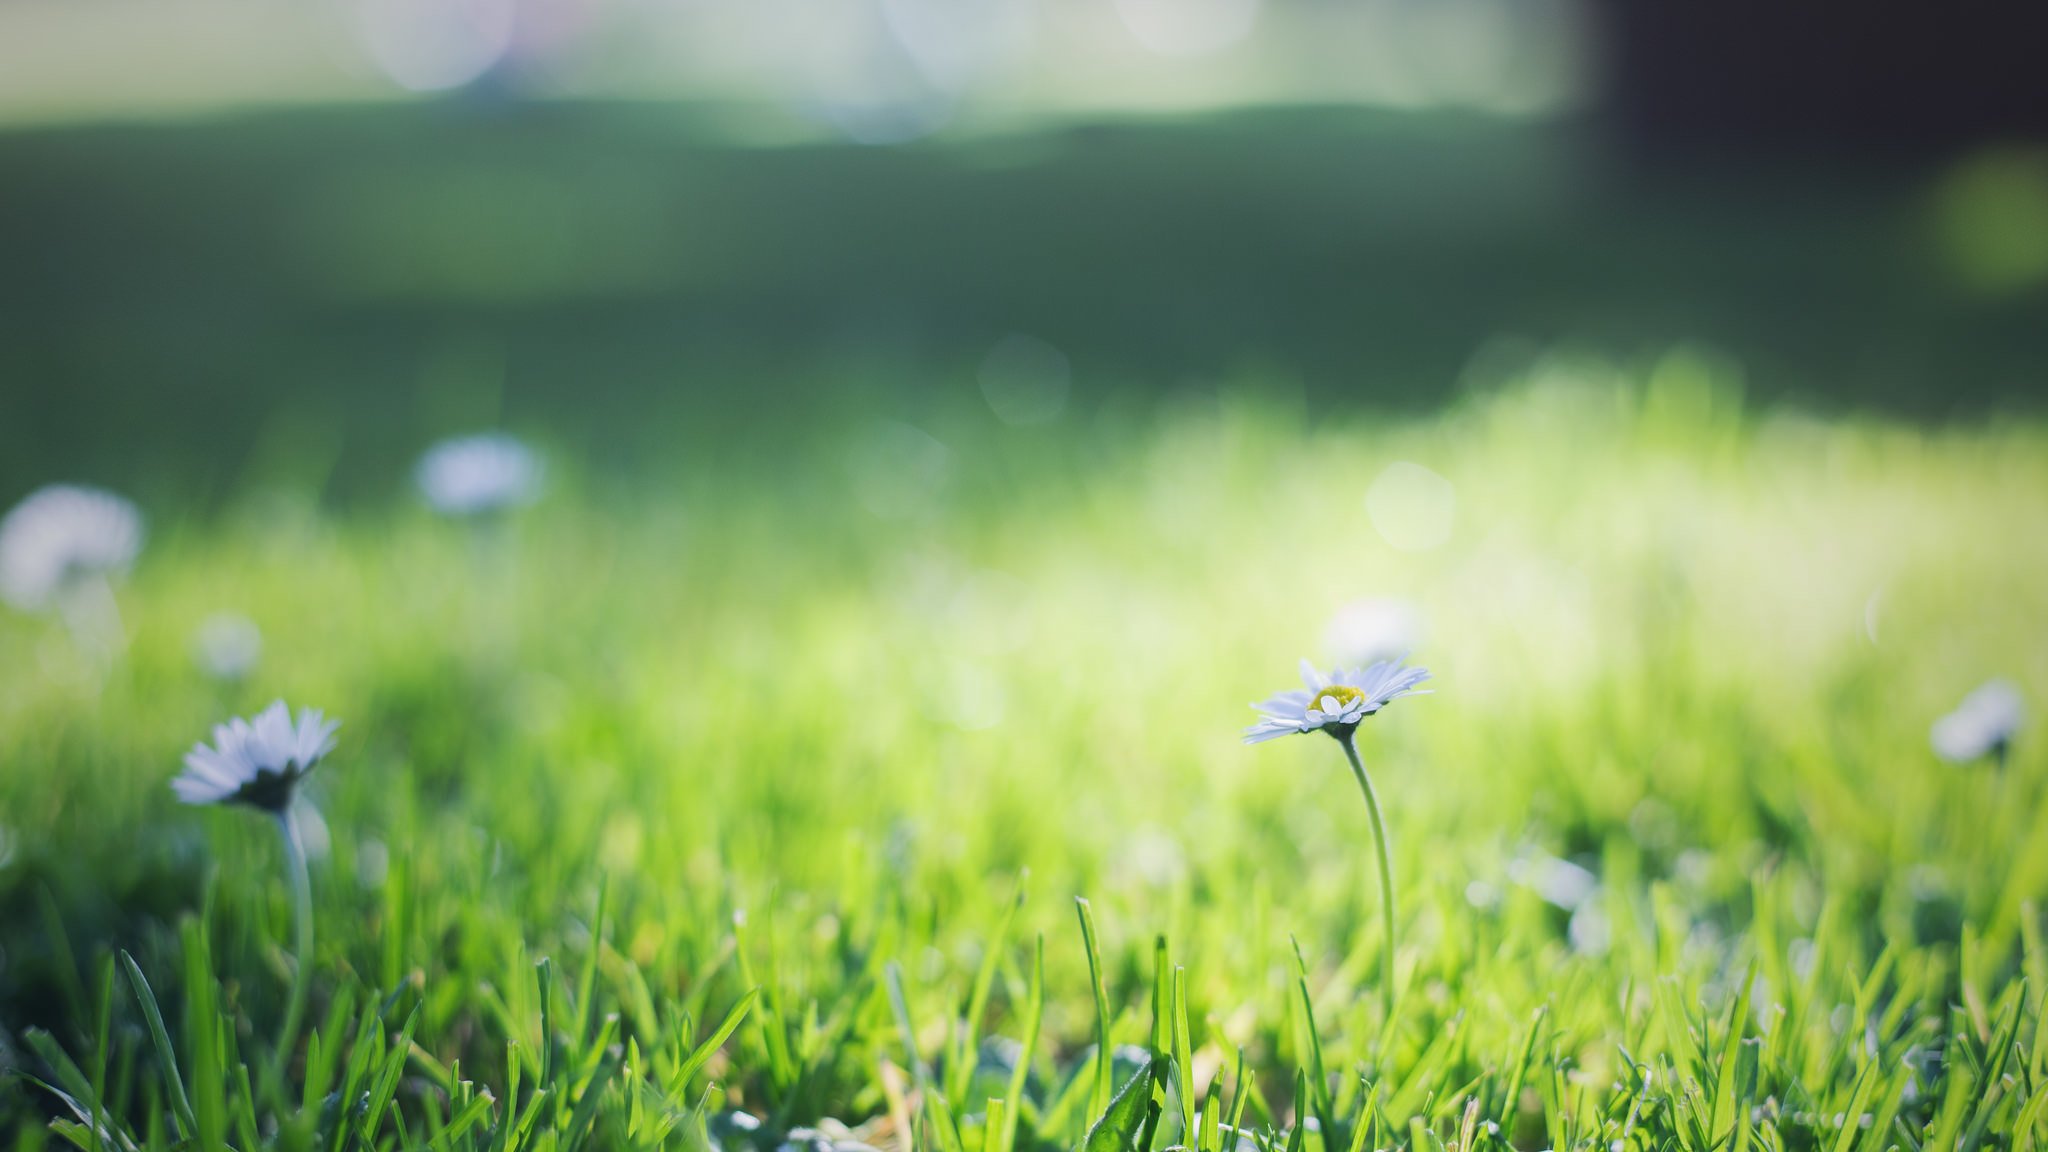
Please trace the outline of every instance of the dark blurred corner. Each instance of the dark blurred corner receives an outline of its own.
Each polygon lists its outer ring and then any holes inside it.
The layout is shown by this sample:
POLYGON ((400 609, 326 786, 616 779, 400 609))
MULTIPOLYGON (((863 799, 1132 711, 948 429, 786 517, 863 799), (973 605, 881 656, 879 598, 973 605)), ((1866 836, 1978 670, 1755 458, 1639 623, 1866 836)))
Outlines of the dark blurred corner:
POLYGON ((1861 3, 1845 0, 1596 0, 1603 39, 1603 109, 1633 154, 1649 158, 1694 152, 1885 152, 1901 156, 1938 157, 1989 142, 2048 139, 2048 5, 2030 0, 1963 0, 1953 3, 1861 3))

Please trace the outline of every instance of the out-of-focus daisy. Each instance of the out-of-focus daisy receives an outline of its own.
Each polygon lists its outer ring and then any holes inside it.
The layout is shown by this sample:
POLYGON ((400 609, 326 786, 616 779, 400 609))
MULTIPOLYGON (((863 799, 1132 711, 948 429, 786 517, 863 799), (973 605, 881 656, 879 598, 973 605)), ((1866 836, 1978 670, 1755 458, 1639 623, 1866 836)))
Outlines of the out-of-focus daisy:
POLYGON ((1936 721, 1930 730, 1930 741, 1938 756, 1955 763, 1968 763, 1989 756, 2003 763, 2014 737, 2025 721, 2025 703, 2018 687, 2008 680, 1994 679, 1973 690, 1954 710, 1936 721))
POLYGON ((432 446, 422 457, 416 469, 416 481, 429 504, 437 511, 451 516, 469 516, 506 510, 530 504, 539 494, 544 469, 538 456, 520 440, 506 433, 485 433, 446 439, 432 446))
POLYGON ((1408 601, 1389 598, 1368 598, 1346 604, 1332 617, 1325 634, 1325 645, 1341 664, 1358 665, 1399 658, 1414 650, 1422 640, 1425 625, 1420 611, 1408 601))
MULTIPOLYGON (((335 746, 333 735, 340 722, 327 720, 318 709, 302 708, 295 719, 286 704, 278 699, 251 721, 237 717, 214 728, 212 745, 198 742, 184 758, 185 771, 171 782, 177 797, 188 804, 246 805, 274 816, 284 838, 295 909, 296 956, 287 1010, 273 1055, 272 1075, 279 1075, 294 1049, 305 1006, 313 958, 312 897, 306 840, 293 805, 299 783, 335 746)), ((326 833, 315 812, 312 819, 323 842, 326 833)))
POLYGON ((234 613, 217 613, 206 618, 192 636, 192 656, 201 670, 215 679, 227 681, 239 680, 252 671, 262 654, 262 635, 256 624, 244 616, 234 613))
POLYGON ((145 537, 142 517, 132 502, 102 489, 66 484, 44 486, 21 501, 0 522, 0 596, 24 611, 40 611, 81 581, 121 574, 133 563, 145 537))
POLYGON ((1381 884, 1383 925, 1381 985, 1385 1013, 1391 1021, 1395 1005, 1395 900, 1390 848, 1377 793, 1356 748, 1355 733, 1360 723, 1399 697, 1424 693, 1416 687, 1430 676, 1425 668, 1404 666, 1394 659, 1375 663, 1358 670, 1339 669, 1326 675, 1305 659, 1300 670, 1306 688, 1284 692, 1254 706, 1262 718, 1244 733, 1245 743, 1257 743, 1292 734, 1320 731, 1332 736, 1343 749, 1365 801, 1373 828, 1381 884))
POLYGON ((1358 670, 1337 669, 1326 675, 1304 658, 1300 670, 1306 688, 1284 692, 1251 706, 1262 714, 1260 721, 1247 729, 1243 740, 1249 745, 1292 734, 1324 731, 1346 742, 1358 724, 1396 698, 1429 692, 1415 687, 1431 676, 1425 668, 1404 666, 1392 660, 1375 663, 1358 670))
POLYGON ((1567 927, 1567 936, 1574 951, 1582 955, 1595 956, 1605 955, 1611 947, 1612 933, 1611 920, 1597 900, 1590 900, 1580 904, 1570 916, 1567 927))
POLYGON ((277 700, 251 721, 237 717, 215 727, 212 745, 198 742, 184 758, 185 770, 171 784, 179 799, 189 804, 242 804, 280 815, 288 809, 299 783, 335 745, 333 734, 340 722, 327 720, 318 709, 300 709, 295 722, 283 700, 277 700))
POLYGON ((1532 857, 1519 858, 1508 867, 1510 878, 1533 889, 1546 902, 1566 911, 1576 910, 1599 890, 1599 879, 1592 871, 1570 861, 1538 853, 1532 857))

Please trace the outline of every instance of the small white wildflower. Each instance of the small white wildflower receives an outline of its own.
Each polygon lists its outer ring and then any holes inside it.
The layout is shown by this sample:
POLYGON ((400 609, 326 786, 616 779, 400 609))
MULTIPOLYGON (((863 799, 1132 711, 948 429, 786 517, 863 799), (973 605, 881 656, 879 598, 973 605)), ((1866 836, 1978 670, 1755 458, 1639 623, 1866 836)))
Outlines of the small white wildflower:
POLYGON ((194 633, 192 643, 193 658, 201 670, 215 679, 227 681, 239 680, 252 671, 261 656, 262 636, 256 624, 244 616, 233 613, 217 613, 206 618, 194 633))
POLYGON ((1944 759, 1956 763, 1968 763, 1987 756, 2003 759, 2013 738, 2025 721, 2025 703, 2018 687, 2008 680, 1993 679, 1973 691, 1951 712, 1935 722, 1930 730, 1930 741, 1936 753, 1944 759))
POLYGON ((520 440, 506 433, 484 433, 439 441, 422 456, 416 471, 416 481, 429 504, 437 511, 450 516, 467 516, 502 511, 531 503, 539 494, 544 469, 538 456, 520 440))
POLYGON ((1575 910, 1598 891, 1599 885, 1598 877, 1591 871, 1571 861, 1545 855, 1538 854, 1532 857, 1518 859, 1510 865, 1509 872, 1512 879, 1531 888, 1545 901, 1565 911, 1575 910))
POLYGON ((0 598, 25 611, 39 611, 75 583, 96 576, 118 575, 132 565, 144 538, 143 520, 133 503, 115 494, 89 487, 57 483, 37 490, 14 507, 0 522, 0 598))
POLYGON ((338 721, 326 720, 318 709, 300 709, 295 723, 284 701, 277 700, 252 721, 236 718, 215 727, 212 746, 198 742, 184 758, 186 770, 171 783, 179 799, 188 804, 242 804, 280 815, 288 809, 298 784, 333 747, 338 721))
POLYGON ((1396 1001, 1396 912, 1390 851, 1378 797, 1355 743, 1354 734, 1359 724, 1395 699, 1418 692, 1416 685, 1430 678, 1427 669, 1405 667, 1397 661, 1382 661, 1359 670, 1339 669, 1326 676, 1305 659, 1300 666, 1305 689, 1281 693, 1253 707, 1261 713, 1261 720, 1245 731, 1244 742, 1251 745, 1291 734, 1321 731, 1333 737, 1343 751, 1360 788, 1372 824, 1379 869, 1383 926, 1380 979, 1383 1009, 1391 1018, 1396 1001))
POLYGON ((1416 648, 1423 638, 1424 624, 1420 611, 1408 601, 1388 598, 1368 598, 1346 604, 1332 617, 1325 634, 1325 645, 1341 664, 1355 665, 1400 658, 1416 648))
POLYGON ((1609 918, 1597 901, 1588 901, 1580 905, 1572 914, 1567 926, 1567 935, 1573 950, 1583 955, 1598 956, 1606 954, 1611 944, 1612 930, 1609 918))
POLYGON ((1371 664, 1360 670, 1339 669, 1325 675, 1304 659, 1300 669, 1306 689, 1284 692, 1252 707, 1262 714, 1259 722, 1246 729, 1244 743, 1253 744, 1292 734, 1325 731, 1340 737, 1348 735, 1361 721, 1402 696, 1428 693, 1414 687, 1430 677, 1428 670, 1418 667, 1405 667, 1393 660, 1371 664))

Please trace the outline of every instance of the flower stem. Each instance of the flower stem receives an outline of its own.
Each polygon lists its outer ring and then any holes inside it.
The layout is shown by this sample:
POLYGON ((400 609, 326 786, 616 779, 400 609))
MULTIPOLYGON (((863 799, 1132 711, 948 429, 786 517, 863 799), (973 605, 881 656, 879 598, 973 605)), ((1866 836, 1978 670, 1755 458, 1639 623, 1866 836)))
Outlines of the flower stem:
POLYGON ((1395 900, 1389 843, 1376 791, 1357 751, 1351 733, 1338 736, 1362 792, 1372 823, 1378 860, 1383 919, 1383 946, 1381 962, 1381 984, 1387 1022, 1391 1024, 1395 1003, 1395 900))
POLYGON ((294 811, 288 808, 278 816, 284 837, 294 903, 295 927, 295 949, 294 966, 287 1010, 274 1054, 277 1082, 282 1084, 282 1074, 288 1064, 296 1042, 305 1007, 313 960, 313 926, 311 885, 305 846, 294 811))

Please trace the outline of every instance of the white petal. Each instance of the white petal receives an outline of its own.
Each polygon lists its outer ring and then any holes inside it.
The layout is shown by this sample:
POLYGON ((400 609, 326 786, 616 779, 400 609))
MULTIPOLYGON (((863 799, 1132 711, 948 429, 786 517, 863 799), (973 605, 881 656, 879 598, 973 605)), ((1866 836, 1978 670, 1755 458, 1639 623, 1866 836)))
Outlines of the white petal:
POLYGON ((1256 709, 1264 712, 1280 714, 1299 714, 1309 702, 1309 693, 1305 690, 1294 690, 1277 694, 1263 702, 1251 705, 1256 709))
POLYGON ((188 804, 206 804, 216 802, 232 792, 232 788, 223 788, 206 781, 187 776, 182 776, 172 780, 172 787, 179 800, 188 804))
POLYGON ((239 785, 242 779, 233 766, 212 754, 210 749, 196 749, 184 759, 190 777, 230 789, 239 785))
POLYGON ((1247 744, 1255 744, 1265 742, 1288 735, 1296 734, 1293 730, 1285 728, 1247 731, 1242 741, 1247 744))

